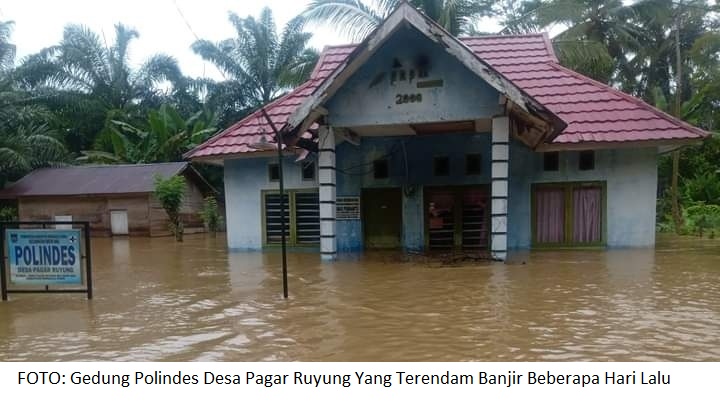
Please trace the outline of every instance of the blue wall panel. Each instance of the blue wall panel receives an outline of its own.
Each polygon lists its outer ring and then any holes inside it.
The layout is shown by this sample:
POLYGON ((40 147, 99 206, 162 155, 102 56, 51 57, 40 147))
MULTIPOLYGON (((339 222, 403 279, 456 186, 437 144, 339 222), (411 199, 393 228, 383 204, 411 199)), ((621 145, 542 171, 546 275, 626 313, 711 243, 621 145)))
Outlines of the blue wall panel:
MULTIPOLYGON (((401 187, 403 191, 403 246, 414 251, 424 246, 423 186, 490 184, 490 136, 486 134, 454 134, 404 137, 364 137, 359 147, 345 142, 337 145, 337 196, 360 196, 363 188, 386 187, 401 187), (469 153, 480 153, 482 157, 482 174, 475 176, 464 176, 465 156, 469 153), (433 177, 433 160, 434 156, 448 156, 451 163, 451 175, 446 177, 433 177), (390 175, 388 179, 377 180, 373 178, 372 163, 375 159, 384 157, 390 161, 390 175)), ((509 249, 525 249, 531 247, 531 187, 533 183, 588 181, 605 181, 607 185, 607 246, 612 247, 632 247, 653 246, 655 239, 655 200, 657 184, 657 150, 653 148, 605 150, 597 150, 595 169, 590 171, 578 171, 578 152, 565 152, 560 154, 560 170, 556 172, 543 172, 543 154, 533 152, 519 142, 513 142, 511 146, 510 165, 510 190, 508 228, 509 249)), ((275 160, 273 158, 232 159, 225 162, 225 177, 228 230, 228 244, 232 249, 255 250, 262 249, 261 190, 278 189, 278 183, 268 181, 267 165, 275 160)), ((363 230, 360 220, 337 221, 338 251, 358 251, 363 249, 363 230)), ((294 162, 294 158, 287 157, 285 163, 287 189, 317 188, 317 183, 301 181, 300 165, 294 162)))
POLYGON ((510 181, 508 227, 509 237, 509 249, 528 249, 531 245, 531 187, 533 183, 590 181, 607 182, 607 247, 644 247, 654 245, 657 179, 657 148, 600 150, 596 152, 595 170, 583 171, 578 170, 579 152, 560 152, 560 166, 557 172, 543 172, 543 154, 533 152, 518 142, 512 142, 510 154, 510 181))

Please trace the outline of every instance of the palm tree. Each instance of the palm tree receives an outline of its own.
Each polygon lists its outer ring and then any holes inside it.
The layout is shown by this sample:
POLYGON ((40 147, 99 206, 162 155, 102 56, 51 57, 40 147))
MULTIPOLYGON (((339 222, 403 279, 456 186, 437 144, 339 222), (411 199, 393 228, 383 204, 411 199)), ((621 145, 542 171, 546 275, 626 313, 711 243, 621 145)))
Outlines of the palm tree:
POLYGON ((37 125, 18 126, 13 132, 0 134, 0 172, 4 180, 9 178, 21 176, 35 168, 62 163, 65 159, 65 149, 63 144, 55 137, 55 133, 45 124, 37 125))
POLYGON ((0 21, 0 72, 4 72, 13 67, 15 59, 16 49, 15 45, 10 42, 10 38, 14 24, 12 21, 0 21))
POLYGON ((15 47, 10 41, 13 26, 12 22, 0 22, 0 188, 4 187, 5 181, 17 179, 32 169, 64 161, 66 153, 63 144, 56 138, 56 134, 46 123, 50 117, 47 111, 40 107, 33 105, 30 96, 19 88, 14 78, 15 47))
POLYGON ((158 89, 158 84, 171 83, 170 95, 188 92, 189 81, 183 77, 175 59, 161 54, 153 56, 136 71, 129 66, 128 52, 131 42, 138 37, 138 32, 118 23, 115 27, 115 41, 109 45, 95 33, 86 27, 79 25, 67 25, 60 43, 26 59, 18 71, 23 84, 39 95, 51 109, 57 112, 60 120, 59 126, 67 128, 66 139, 73 151, 83 150, 95 142, 106 140, 109 120, 120 116, 133 117, 138 115, 145 105, 157 105, 168 98, 168 94, 158 89))
POLYGON ((205 40, 198 40, 191 46, 194 52, 217 67, 224 77, 224 81, 211 86, 209 102, 222 108, 225 115, 236 113, 244 114, 250 108, 255 108, 270 102, 282 93, 306 81, 318 59, 318 54, 315 50, 306 48, 312 34, 303 32, 300 19, 292 20, 285 28, 282 34, 278 35, 272 12, 269 8, 264 8, 258 19, 251 16, 242 19, 235 13, 229 13, 229 20, 236 30, 237 36, 215 43, 205 40))
MULTIPOLYGON (((380 25, 403 1, 395 0, 312 0, 301 16, 310 24, 320 24, 332 27, 353 41, 360 41, 380 25)), ((475 32, 474 22, 479 18, 493 14, 493 1, 483 0, 413 0, 409 2, 454 35, 466 34, 475 32)))

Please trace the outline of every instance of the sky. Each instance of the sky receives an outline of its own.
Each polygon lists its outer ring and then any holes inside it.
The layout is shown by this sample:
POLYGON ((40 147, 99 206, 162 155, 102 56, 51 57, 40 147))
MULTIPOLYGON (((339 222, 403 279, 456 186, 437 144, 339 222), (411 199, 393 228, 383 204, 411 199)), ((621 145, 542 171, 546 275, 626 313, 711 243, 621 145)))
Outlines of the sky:
MULTIPOLYGON (((263 0, 259 1, 237 0, 124 0, 116 1, 94 0, 0 0, 0 21, 11 20, 16 22, 12 39, 17 46, 18 60, 61 41, 63 28, 67 23, 79 23, 87 26, 97 33, 105 36, 108 43, 113 41, 115 23, 120 22, 136 29, 140 35, 131 45, 130 58, 132 64, 136 67, 153 54, 166 53, 178 59, 184 73, 190 76, 220 78, 219 72, 210 64, 205 62, 190 50, 190 45, 198 38, 217 41, 234 36, 234 30, 228 21, 228 12, 232 11, 243 17, 249 15, 257 16, 264 6, 268 6, 273 10, 279 31, 284 24, 303 10, 307 0, 263 0)), ((312 29, 316 33, 310 45, 321 49, 326 45, 348 43, 346 39, 327 29, 312 29)))
MULTIPOLYGON (((221 78, 220 74, 211 63, 207 63, 191 51, 190 46, 197 38, 217 41, 235 36, 234 31, 228 20, 228 12, 232 11, 243 17, 250 15, 257 16, 265 5, 273 10, 279 31, 291 19, 305 9, 308 0, 123 0, 117 1, 89 0, 0 0, 0 21, 9 20, 16 21, 12 41, 17 45, 18 60, 61 41, 63 27, 69 23, 77 23, 85 25, 104 37, 109 44, 114 40, 114 23, 121 22, 136 29, 141 36, 132 43, 130 50, 130 61, 133 66, 138 66, 155 53, 164 53, 173 56, 179 61, 184 74, 195 77, 221 78)), ((321 50, 326 45, 344 44, 350 41, 328 28, 313 28, 314 37, 310 45, 321 50)), ((492 32, 500 28, 489 20, 483 30, 492 32)))

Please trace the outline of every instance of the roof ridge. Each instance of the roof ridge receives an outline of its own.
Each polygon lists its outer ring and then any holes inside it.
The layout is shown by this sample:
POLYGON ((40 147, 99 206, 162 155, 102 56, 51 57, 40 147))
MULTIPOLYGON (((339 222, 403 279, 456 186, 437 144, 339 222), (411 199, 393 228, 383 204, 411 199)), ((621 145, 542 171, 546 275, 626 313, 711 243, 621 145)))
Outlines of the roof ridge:
POLYGON ((625 93, 609 85, 600 82, 576 72, 557 63, 549 63, 550 65, 575 77, 585 81, 593 85, 607 90, 629 102, 641 107, 648 109, 659 117, 670 121, 702 137, 706 137, 709 136, 709 132, 689 124, 649 104, 638 98, 625 93))
POLYGON ((174 162, 145 163, 132 163, 110 164, 87 164, 71 165, 56 167, 42 167, 32 171, 44 170, 63 169, 74 169, 97 168, 107 168, 130 167, 142 167, 163 165, 180 164, 186 165, 190 163, 186 161, 178 161, 174 162))

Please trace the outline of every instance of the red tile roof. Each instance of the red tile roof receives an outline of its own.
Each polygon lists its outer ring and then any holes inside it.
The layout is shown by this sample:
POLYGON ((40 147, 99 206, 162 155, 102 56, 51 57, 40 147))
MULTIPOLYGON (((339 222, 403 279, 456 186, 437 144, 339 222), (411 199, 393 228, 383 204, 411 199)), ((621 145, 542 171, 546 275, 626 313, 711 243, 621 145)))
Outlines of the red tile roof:
MULTIPOLYGON (((544 34, 508 35, 461 38, 462 42, 486 62, 568 124, 567 128, 551 142, 553 146, 588 143, 610 143, 648 141, 689 140, 701 139, 706 136, 705 132, 660 111, 642 101, 604 84, 595 81, 560 65, 554 53, 548 36, 544 34)), ((260 113, 256 112, 238 122, 188 154, 189 158, 195 158, 237 154, 255 151, 250 145, 259 141, 266 135, 269 141, 273 132, 260 113)), ((319 86, 348 56, 354 49, 356 45, 326 47, 309 81, 293 91, 268 105, 266 109, 278 128, 283 126, 294 109, 319 86)))

